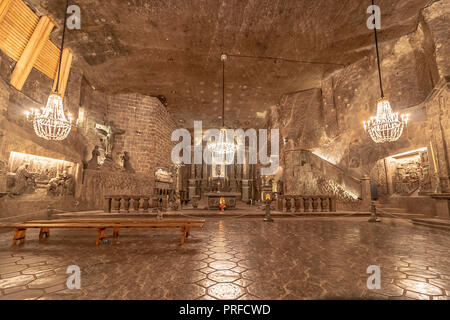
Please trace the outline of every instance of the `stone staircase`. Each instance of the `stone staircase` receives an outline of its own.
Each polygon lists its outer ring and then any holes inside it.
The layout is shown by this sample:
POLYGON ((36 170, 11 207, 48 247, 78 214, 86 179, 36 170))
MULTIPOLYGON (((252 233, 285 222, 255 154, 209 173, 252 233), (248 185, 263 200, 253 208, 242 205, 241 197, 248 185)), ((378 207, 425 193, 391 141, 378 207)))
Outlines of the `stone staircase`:
POLYGON ((392 218, 407 219, 422 218, 426 218, 426 216, 422 214, 413 213, 409 213, 406 209, 397 207, 389 202, 384 202, 386 203, 381 203, 377 204, 377 212, 383 215, 385 215, 392 218))

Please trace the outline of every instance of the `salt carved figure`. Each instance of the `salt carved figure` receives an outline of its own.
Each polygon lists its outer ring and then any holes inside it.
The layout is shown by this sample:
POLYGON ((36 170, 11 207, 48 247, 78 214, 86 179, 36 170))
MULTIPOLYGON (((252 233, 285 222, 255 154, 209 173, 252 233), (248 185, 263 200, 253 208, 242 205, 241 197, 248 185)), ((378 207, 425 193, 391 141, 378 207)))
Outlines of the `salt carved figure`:
POLYGON ((15 184, 13 192, 13 194, 21 195, 22 194, 30 194, 34 192, 36 188, 35 175, 27 169, 29 168, 29 163, 24 163, 17 169, 16 174, 15 184))
POLYGON ((121 155, 122 165, 126 172, 132 173, 136 172, 135 171, 132 167, 130 160, 130 157, 128 152, 126 151, 125 150, 122 156, 121 155))
POLYGON ((121 135, 125 133, 125 130, 120 130, 122 129, 115 128, 113 122, 106 122, 105 125, 97 124, 96 123, 96 128, 98 132, 99 132, 101 136, 101 140, 104 146, 105 152, 105 157, 108 159, 112 159, 113 150, 114 146, 115 138, 116 135, 121 135))
POLYGON ((92 157, 90 161, 89 161, 87 165, 87 169, 97 170, 98 168, 98 158, 100 155, 99 146, 95 146, 92 152, 92 157))
POLYGON ((69 174, 65 169, 62 174, 58 174, 58 176, 50 180, 47 186, 47 194, 51 196, 67 196, 74 195, 74 187, 75 185, 73 176, 69 174))

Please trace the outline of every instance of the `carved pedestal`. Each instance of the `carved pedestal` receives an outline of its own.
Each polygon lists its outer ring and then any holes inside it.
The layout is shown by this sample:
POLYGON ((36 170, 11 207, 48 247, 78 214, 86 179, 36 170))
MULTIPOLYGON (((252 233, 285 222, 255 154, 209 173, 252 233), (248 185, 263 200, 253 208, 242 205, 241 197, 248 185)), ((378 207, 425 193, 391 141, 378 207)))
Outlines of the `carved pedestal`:
POLYGON ((437 217, 441 219, 450 219, 450 193, 443 193, 441 194, 434 194, 430 195, 436 200, 436 209, 437 217))
POLYGON ((196 195, 196 179, 189 179, 189 187, 188 185, 189 193, 189 200, 192 200, 196 195))
POLYGON ((108 196, 105 196, 104 199, 104 212, 107 213, 111 213, 112 209, 112 197, 108 196))
POLYGON ((313 199, 312 205, 313 207, 313 212, 319 212, 320 210, 320 198, 316 197, 314 198, 313 199))
POLYGON ((124 208, 127 213, 129 213, 130 203, 130 199, 132 199, 128 196, 124 196, 122 197, 124 201, 124 208))
POLYGON ((115 196, 114 199, 114 210, 118 213, 120 213, 121 205, 121 198, 122 200, 121 196, 115 196))
POLYGON ((285 197, 285 202, 286 212, 291 212, 291 197, 285 197))
POLYGON ((310 212, 312 208, 312 199, 310 198, 304 198, 304 212, 310 212))
POLYGON ((329 206, 330 202, 328 197, 324 198, 320 198, 321 202, 322 212, 328 212, 329 210, 329 206))
POLYGON ((133 197, 133 208, 135 212, 138 212, 140 207, 140 201, 141 197, 133 197))
POLYGON ((242 201, 247 202, 249 199, 249 180, 242 180, 242 201))
POLYGON ((144 211, 144 212, 148 213, 149 209, 149 197, 143 197, 143 200, 142 207, 144 211))
POLYGON ((361 198, 362 200, 360 210, 363 212, 370 212, 371 210, 371 200, 372 202, 371 195, 371 191, 370 187, 371 181, 369 177, 365 175, 362 179, 361 189, 362 187, 361 198))

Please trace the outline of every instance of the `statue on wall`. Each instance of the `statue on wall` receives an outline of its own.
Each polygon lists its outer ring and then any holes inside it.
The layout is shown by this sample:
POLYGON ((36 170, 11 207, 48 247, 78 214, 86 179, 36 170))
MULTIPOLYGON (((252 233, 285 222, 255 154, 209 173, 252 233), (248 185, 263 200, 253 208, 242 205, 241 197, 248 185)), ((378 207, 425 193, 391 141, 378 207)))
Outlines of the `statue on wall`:
POLYGON ((69 174, 65 169, 62 174, 60 174, 56 177, 51 179, 48 184, 47 187, 47 194, 51 196, 67 196, 74 195, 74 189, 75 185, 73 176, 69 174))
POLYGON ((122 157, 121 155, 121 160, 122 166, 125 170, 127 172, 131 173, 135 173, 135 171, 132 167, 130 160, 130 157, 128 152, 126 151, 124 151, 122 157))
POLYGON ((17 195, 34 193, 36 186, 35 175, 31 172, 29 170, 29 163, 24 163, 16 170, 15 174, 15 181, 13 191, 12 193, 17 195))
POLYGON ((100 139, 103 145, 103 147, 105 151, 105 155, 106 159, 108 159, 112 160, 112 157, 115 139, 116 135, 121 135, 125 133, 125 130, 123 130, 116 128, 115 127, 112 121, 107 121, 104 125, 98 124, 97 123, 95 127, 100 135, 100 139))
POLYGON ((90 161, 89 161, 87 165, 87 169, 91 169, 94 170, 98 169, 99 164, 98 163, 98 158, 100 155, 99 146, 95 146, 92 152, 92 157, 90 161))

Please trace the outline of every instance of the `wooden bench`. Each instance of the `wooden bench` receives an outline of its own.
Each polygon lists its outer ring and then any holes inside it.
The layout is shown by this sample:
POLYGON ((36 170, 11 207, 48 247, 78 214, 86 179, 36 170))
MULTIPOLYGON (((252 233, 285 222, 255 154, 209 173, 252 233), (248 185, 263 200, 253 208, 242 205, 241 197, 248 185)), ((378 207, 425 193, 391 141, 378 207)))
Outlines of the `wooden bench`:
POLYGON ((205 220, 189 220, 173 219, 169 220, 139 219, 82 219, 70 220, 63 219, 59 220, 43 220, 31 221, 20 223, 15 223, 7 225, 0 225, 0 229, 3 228, 14 229, 13 246, 19 241, 24 243, 27 229, 40 229, 39 239, 50 237, 50 229, 97 229, 97 237, 96 244, 99 245, 106 237, 106 229, 113 229, 113 238, 119 237, 120 229, 127 228, 139 229, 150 228, 177 228, 181 230, 181 245, 183 245, 186 239, 190 234, 191 228, 202 228, 204 224, 205 220))

